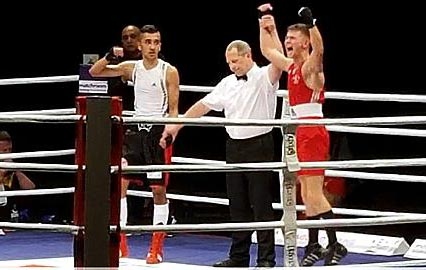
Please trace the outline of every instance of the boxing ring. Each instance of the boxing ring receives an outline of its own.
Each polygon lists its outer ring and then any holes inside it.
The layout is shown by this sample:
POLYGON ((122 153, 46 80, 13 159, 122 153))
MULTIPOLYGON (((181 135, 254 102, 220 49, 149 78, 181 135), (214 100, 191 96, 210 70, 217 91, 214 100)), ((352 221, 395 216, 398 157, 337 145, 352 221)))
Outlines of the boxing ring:
MULTIPOLYGON (((386 159, 315 162, 298 162, 294 157, 294 130, 297 125, 325 124, 330 132, 341 132, 422 137, 426 136, 426 130, 397 128, 369 127, 398 125, 426 124, 426 116, 411 116, 296 120, 287 118, 268 120, 243 120, 233 121, 215 117, 203 117, 198 119, 149 118, 133 116, 132 112, 122 111, 120 101, 114 98, 98 97, 79 97, 76 101, 76 109, 8 112, 0 112, 0 123, 70 123, 76 126, 76 149, 0 154, 0 160, 68 155, 75 155, 75 164, 51 164, 0 162, 0 168, 13 170, 72 173, 76 175, 75 187, 36 190, 2 191, 0 197, 74 193, 74 225, 0 222, 0 228, 20 229, 0 237, 0 246, 5 243, 9 246, 18 245, 10 254, 0 254, 0 267, 25 266, 40 267, 50 266, 85 267, 111 267, 146 269, 153 268, 141 260, 150 241, 144 233, 155 231, 167 231, 179 233, 175 238, 165 240, 166 261, 155 267, 161 269, 206 269, 214 262, 226 256, 231 241, 225 237, 211 236, 206 233, 220 231, 276 229, 277 242, 277 267, 297 267, 302 248, 306 243, 306 228, 375 226, 380 225, 426 223, 426 214, 371 211, 367 210, 334 208, 335 214, 360 216, 357 218, 341 218, 317 221, 297 220, 296 213, 305 208, 296 205, 295 173, 300 168, 326 168, 326 176, 362 179, 426 183, 426 176, 417 175, 385 174, 351 171, 347 169, 411 166, 426 166, 426 158, 386 159), (157 171, 180 173, 244 171, 254 171, 273 170, 279 172, 282 189, 280 202, 272 206, 278 211, 283 211, 283 220, 270 222, 191 224, 118 226, 120 175, 157 171), (120 163, 123 125, 136 123, 183 123, 194 126, 250 125, 284 127, 283 152, 290 153, 283 156, 283 162, 227 164, 223 161, 180 157, 173 157, 173 165, 128 166, 122 168, 120 163), (58 246, 51 255, 44 254, 33 244, 33 250, 40 252, 31 258, 23 258, 18 249, 28 244, 29 238, 41 243, 52 238, 58 246), (134 257, 118 259, 118 235, 120 231, 131 233, 130 248, 134 257), (217 250, 203 250, 207 247, 217 247, 217 250), (183 256, 196 253, 200 256, 183 256), (109 179, 102 183, 98 179, 109 179)), ((364 236, 339 233, 338 240, 348 247, 350 254, 342 261, 343 267, 414 266, 426 266, 426 257, 421 257, 423 241, 419 240, 414 248, 421 249, 416 261, 414 252, 403 239, 383 236, 364 236), (373 260, 376 255, 382 259, 373 260), (404 256, 411 252, 411 256, 404 256)), ((362 94, 327 92, 325 98, 371 101, 426 102, 426 96, 414 95, 362 94)), ((78 81, 78 76, 50 77, 0 80, 0 85, 40 83, 52 83, 78 81)), ((178 200, 227 205, 227 199, 172 194, 168 194, 169 200, 178 200)), ((181 91, 208 92, 212 87, 181 86, 181 91)), ((151 197, 151 192, 129 190, 128 196, 151 197)), ((280 90, 278 95, 285 99, 286 91, 280 90)))

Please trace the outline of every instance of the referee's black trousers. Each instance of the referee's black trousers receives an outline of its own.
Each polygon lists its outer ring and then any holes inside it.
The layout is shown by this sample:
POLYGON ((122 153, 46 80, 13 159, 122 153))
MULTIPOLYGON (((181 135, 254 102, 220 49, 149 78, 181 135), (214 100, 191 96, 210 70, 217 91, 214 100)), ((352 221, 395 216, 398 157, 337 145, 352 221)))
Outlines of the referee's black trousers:
MULTIPOLYGON (((272 205, 273 199, 272 183, 274 174, 272 171, 254 171, 252 172, 230 172, 226 174, 227 191, 231 220, 234 222, 272 221, 274 218, 272 205)), ((273 161, 274 153, 274 144, 272 132, 251 138, 238 140, 229 138, 226 145, 226 159, 227 163, 266 162, 273 161)), ((232 233, 232 244, 230 250, 229 257, 236 261, 245 262, 250 261, 250 254, 251 236, 254 231, 238 231, 232 233)), ((257 230, 258 250, 258 254, 257 263, 265 261, 275 262, 274 230, 257 230)))

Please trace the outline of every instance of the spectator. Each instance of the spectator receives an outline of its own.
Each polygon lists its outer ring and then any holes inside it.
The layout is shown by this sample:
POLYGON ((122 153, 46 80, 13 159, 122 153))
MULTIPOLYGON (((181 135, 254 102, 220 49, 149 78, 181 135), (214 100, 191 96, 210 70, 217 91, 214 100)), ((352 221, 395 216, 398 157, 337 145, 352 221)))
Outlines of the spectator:
MULTIPOLYGON (((25 174, 22 171, 18 170, 13 171, 4 169, 0 169, 0 191, 18 190, 21 189, 33 189, 36 187, 32 180, 25 174)), ((22 206, 20 202, 17 198, 9 197, 0 197, 0 220, 7 221, 11 220, 10 214, 12 210, 20 212, 22 206)), ((12 138, 7 131, 0 131, 0 153, 11 153, 13 148, 12 142, 12 138)), ((12 159, 4 159, 3 162, 12 162, 12 159)))

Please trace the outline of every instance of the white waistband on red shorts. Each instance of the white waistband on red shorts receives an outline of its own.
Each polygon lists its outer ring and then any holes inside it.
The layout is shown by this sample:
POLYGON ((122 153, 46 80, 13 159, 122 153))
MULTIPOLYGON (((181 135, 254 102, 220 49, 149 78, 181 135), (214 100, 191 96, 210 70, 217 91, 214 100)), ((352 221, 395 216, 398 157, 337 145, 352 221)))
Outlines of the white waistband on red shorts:
POLYGON ((299 104, 294 106, 291 106, 292 115, 296 117, 296 118, 315 117, 323 117, 322 106, 322 104, 318 103, 307 103, 303 104, 299 104))

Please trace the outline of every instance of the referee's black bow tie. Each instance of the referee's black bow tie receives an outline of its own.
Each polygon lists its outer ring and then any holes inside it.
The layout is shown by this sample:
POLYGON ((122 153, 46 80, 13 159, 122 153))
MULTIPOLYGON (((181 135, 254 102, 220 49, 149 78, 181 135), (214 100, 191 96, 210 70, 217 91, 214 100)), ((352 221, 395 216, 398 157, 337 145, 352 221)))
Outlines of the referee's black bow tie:
POLYGON ((247 79, 247 75, 240 75, 242 76, 235 75, 237 79, 238 80, 242 80, 247 81, 248 77, 247 79))

